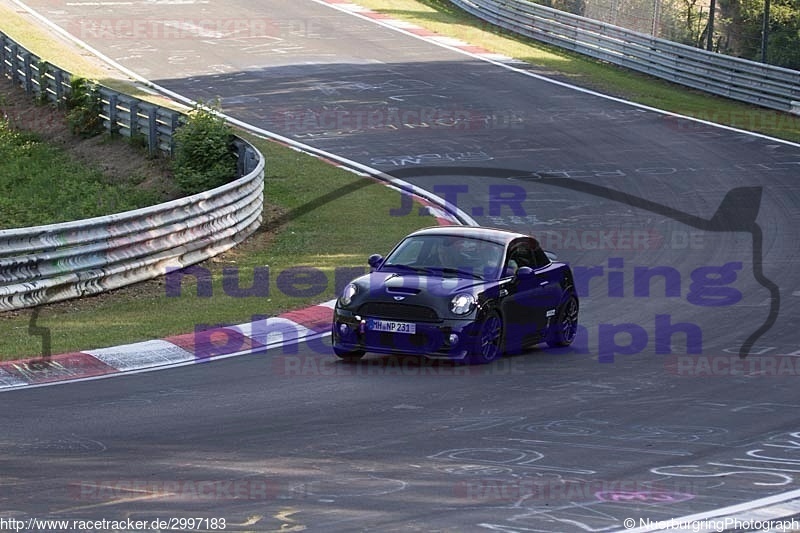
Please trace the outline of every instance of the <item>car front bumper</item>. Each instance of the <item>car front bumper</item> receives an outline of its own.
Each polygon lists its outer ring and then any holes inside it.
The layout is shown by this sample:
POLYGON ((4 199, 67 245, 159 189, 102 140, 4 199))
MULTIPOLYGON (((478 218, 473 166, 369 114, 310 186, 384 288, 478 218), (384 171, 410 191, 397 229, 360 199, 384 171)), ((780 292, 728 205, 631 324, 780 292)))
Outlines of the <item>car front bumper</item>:
MULTIPOLYGON (((368 328, 368 319, 373 318, 384 320, 392 320, 383 317, 369 317, 357 315, 352 312, 337 307, 334 311, 332 330, 332 342, 334 347, 343 351, 356 351, 361 350, 375 353, 417 355, 433 359, 463 360, 475 347, 478 328, 474 318, 441 320, 434 322, 414 322, 416 331, 412 334, 377 331, 368 328)), ((400 322, 409 322, 407 319, 400 322)))

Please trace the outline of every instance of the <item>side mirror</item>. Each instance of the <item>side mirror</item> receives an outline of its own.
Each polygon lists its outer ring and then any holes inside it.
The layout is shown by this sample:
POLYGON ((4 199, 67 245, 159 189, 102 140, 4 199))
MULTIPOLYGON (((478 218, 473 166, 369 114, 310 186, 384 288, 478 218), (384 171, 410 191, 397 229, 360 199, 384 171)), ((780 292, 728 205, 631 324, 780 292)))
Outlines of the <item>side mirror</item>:
POLYGON ((379 254, 373 254, 369 256, 368 261, 369 266, 373 268, 378 268, 382 263, 384 258, 379 254))
POLYGON ((523 266, 523 267, 518 268, 516 273, 517 277, 521 279, 525 279, 533 276, 534 275, 534 271, 531 267, 527 266, 523 266))
POLYGON ((557 260, 557 256, 554 252, 546 250, 544 252, 545 254, 551 262, 555 262, 557 260))

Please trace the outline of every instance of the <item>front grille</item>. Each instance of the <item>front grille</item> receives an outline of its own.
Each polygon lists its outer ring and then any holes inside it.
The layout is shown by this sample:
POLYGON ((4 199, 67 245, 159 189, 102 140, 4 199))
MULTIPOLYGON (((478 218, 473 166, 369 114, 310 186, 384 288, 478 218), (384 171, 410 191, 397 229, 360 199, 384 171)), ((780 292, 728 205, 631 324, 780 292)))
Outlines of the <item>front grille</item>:
POLYGON ((384 349, 388 349, 393 350, 399 353, 434 353, 438 351, 442 348, 443 344, 441 335, 437 335, 433 330, 426 333, 417 333, 410 335, 381 332, 367 337, 367 341, 368 345, 377 345, 384 349))
POLYGON ((358 314, 364 316, 409 321, 438 321, 439 319, 435 310, 424 306, 390 302, 369 302, 359 307, 358 314))

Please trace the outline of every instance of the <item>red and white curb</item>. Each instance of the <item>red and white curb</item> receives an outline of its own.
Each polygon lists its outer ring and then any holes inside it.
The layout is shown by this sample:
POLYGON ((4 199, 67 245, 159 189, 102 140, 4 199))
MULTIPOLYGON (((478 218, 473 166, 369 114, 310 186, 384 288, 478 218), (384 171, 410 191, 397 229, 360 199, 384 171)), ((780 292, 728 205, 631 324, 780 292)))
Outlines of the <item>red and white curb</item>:
POLYGON ((67 381, 95 378, 114 374, 139 372, 151 369, 201 363, 229 357, 264 352, 266 350, 329 335, 335 300, 325 303, 244 324, 214 328, 165 338, 106 348, 54 355, 46 358, 37 358, 0 362, 0 391, 67 381))
MULTIPOLYGON (((67 381, 83 380, 124 373, 128 373, 207 362, 228 357, 258 353, 328 335, 330 331, 335 299, 321 304, 248 323, 209 329, 169 337, 106 348, 66 353, 51 356, 0 362, 0 392, 67 381)), ((432 202, 389 184, 384 184, 413 196, 439 225, 459 224, 448 212, 432 202)))

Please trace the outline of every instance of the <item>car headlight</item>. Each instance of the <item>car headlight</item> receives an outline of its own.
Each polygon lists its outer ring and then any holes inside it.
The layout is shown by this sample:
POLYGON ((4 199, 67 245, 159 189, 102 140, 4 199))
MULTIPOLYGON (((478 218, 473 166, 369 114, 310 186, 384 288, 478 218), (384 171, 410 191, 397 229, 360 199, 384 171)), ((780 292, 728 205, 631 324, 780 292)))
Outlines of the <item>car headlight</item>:
POLYGON ((474 309, 476 303, 473 295, 466 293, 456 294, 450 301, 450 308, 453 313, 457 315, 464 315, 470 312, 474 309))
POLYGON ((358 291, 357 285, 351 283, 346 286, 341 296, 340 301, 342 305, 347 306, 352 302, 352 298, 355 296, 358 291))

